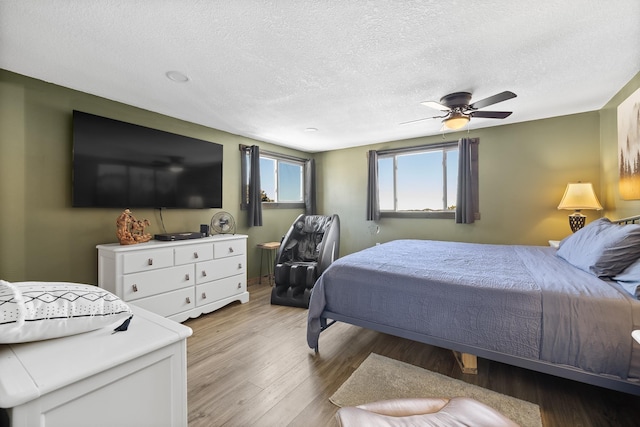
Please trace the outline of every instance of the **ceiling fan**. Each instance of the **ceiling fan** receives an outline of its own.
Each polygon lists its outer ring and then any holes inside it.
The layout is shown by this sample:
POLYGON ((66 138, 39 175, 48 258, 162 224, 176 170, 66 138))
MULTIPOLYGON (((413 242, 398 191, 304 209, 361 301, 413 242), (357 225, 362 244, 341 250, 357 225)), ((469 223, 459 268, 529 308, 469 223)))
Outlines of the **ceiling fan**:
POLYGON ((515 93, 509 91, 505 91, 470 104, 472 94, 468 92, 457 92, 446 95, 440 99, 440 102, 432 101, 425 101, 420 104, 446 113, 445 115, 429 117, 400 123, 402 125, 408 124, 435 118, 443 118, 443 127, 450 129, 459 129, 466 125, 472 117, 503 119, 511 115, 513 112, 495 111, 479 111, 479 109, 517 97, 515 93))

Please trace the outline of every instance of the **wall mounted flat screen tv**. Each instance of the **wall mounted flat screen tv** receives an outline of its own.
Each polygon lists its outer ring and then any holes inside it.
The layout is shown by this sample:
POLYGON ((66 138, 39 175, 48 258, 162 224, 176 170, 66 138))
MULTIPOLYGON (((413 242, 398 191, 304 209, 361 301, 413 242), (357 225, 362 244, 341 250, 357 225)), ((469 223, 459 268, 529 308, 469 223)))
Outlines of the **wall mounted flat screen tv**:
POLYGON ((131 208, 222 208, 222 173, 223 145, 102 117, 78 111, 73 111, 73 168, 72 203, 74 207, 131 208))

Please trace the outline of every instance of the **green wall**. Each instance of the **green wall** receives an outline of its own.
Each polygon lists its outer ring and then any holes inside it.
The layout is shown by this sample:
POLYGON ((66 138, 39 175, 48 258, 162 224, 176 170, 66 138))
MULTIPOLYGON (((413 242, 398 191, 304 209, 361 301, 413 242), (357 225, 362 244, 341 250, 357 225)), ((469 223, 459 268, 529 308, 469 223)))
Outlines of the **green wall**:
POLYGON ((634 92, 640 88, 640 71, 600 110, 601 169, 601 178, 602 196, 601 200, 607 216, 614 218, 623 218, 640 214, 640 200, 629 201, 621 199, 618 190, 618 179, 619 175, 618 162, 617 107, 634 92))
MULTIPOLYGON (((322 153, 316 157, 321 173, 319 185, 322 195, 321 210, 340 214, 342 228, 341 253, 346 254, 382 242, 400 238, 410 238, 495 243, 546 245, 549 239, 558 240, 571 233, 567 217, 570 211, 558 211, 557 206, 569 181, 593 182, 597 193, 599 181, 599 117, 597 111, 574 115, 449 134, 444 135, 446 140, 455 140, 467 136, 480 138, 479 155, 480 219, 473 224, 456 224, 450 219, 410 219, 384 218, 376 223, 365 220, 367 165, 366 154, 367 150, 441 142, 442 135, 398 142, 372 145, 322 153), (348 184, 348 191, 342 190, 348 184)), ((586 212, 589 221, 600 216, 599 212, 586 212)))
MULTIPOLYGON (((97 282, 97 244, 116 242, 115 222, 122 209, 71 208, 72 113, 74 109, 222 144, 224 148, 224 176, 223 209, 235 217, 239 233, 248 235, 248 277, 258 277, 260 255, 255 245, 263 241, 279 241, 301 209, 263 210, 264 227, 247 227, 247 213, 240 210, 240 157, 239 144, 259 144, 263 149, 303 157, 309 154, 256 141, 162 115, 5 71, 0 69, 0 208, 0 278, 13 281, 32 280, 69 281, 91 283, 97 282)), ((198 231, 200 223, 209 223, 213 214, 219 210, 172 210, 161 211, 167 232, 198 231)), ((150 219, 151 225, 147 230, 151 233, 162 233, 159 210, 141 209, 132 211, 138 219, 150 219)))
MULTIPOLYGON (((238 144, 259 144, 262 149, 304 157, 308 154, 256 141, 0 70, 0 278, 8 280, 57 280, 95 283, 97 264, 96 244, 115 241, 115 221, 121 210, 71 208, 71 186, 72 110, 79 110, 218 143, 224 144, 224 193, 223 208, 236 218, 239 233, 249 235, 249 278, 258 276, 260 253, 254 246, 259 242, 279 240, 301 210, 264 210, 264 227, 246 227, 246 213, 240 210, 240 155, 238 144)), ((451 220, 427 219, 383 219, 376 223, 365 221, 366 155, 367 150, 441 142, 442 136, 425 137, 320 153, 316 154, 318 181, 318 204, 321 213, 338 213, 341 218, 341 255, 347 254, 375 244, 399 238, 413 238, 478 242, 546 245, 549 239, 561 239, 570 233, 567 216, 570 212, 556 209, 569 181, 592 181, 609 217, 629 216, 639 213, 640 201, 621 201, 617 195, 617 146, 616 107, 640 86, 640 74, 634 77, 602 110, 580 114, 444 135, 447 141, 465 136, 480 137, 480 220, 473 224, 457 225, 451 220)), ((208 223, 215 210, 163 210, 166 231, 198 230, 200 223, 208 223)), ((150 233, 161 232, 159 215, 157 210, 134 210, 136 217, 150 219, 150 233)), ((590 222, 603 213, 586 212, 590 222)))

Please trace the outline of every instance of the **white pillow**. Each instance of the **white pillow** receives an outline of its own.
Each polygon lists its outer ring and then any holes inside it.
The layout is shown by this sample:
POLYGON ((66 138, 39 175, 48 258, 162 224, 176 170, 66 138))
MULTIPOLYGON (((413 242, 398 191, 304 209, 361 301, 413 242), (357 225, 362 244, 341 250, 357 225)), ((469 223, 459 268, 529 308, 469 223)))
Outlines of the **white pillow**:
POLYGON ((114 294, 96 286, 83 284, 60 282, 22 282, 10 283, 0 279, 0 344, 17 343, 49 339, 82 333, 108 326, 122 324, 131 314, 131 308, 114 294))

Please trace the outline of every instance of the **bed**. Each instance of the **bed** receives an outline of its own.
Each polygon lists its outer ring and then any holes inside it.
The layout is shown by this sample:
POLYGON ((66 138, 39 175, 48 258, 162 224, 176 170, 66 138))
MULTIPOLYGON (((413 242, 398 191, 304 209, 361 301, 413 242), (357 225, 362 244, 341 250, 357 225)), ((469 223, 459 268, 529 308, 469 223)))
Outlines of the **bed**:
POLYGON ((476 356, 640 396, 640 345, 633 340, 630 332, 640 328, 640 301, 628 285, 640 275, 640 224, 621 225, 602 218, 562 241, 559 249, 539 246, 502 245, 416 240, 398 240, 372 247, 336 260, 317 281, 313 289, 308 314, 307 340, 310 347, 318 352, 320 333, 336 321, 343 322, 476 356))

